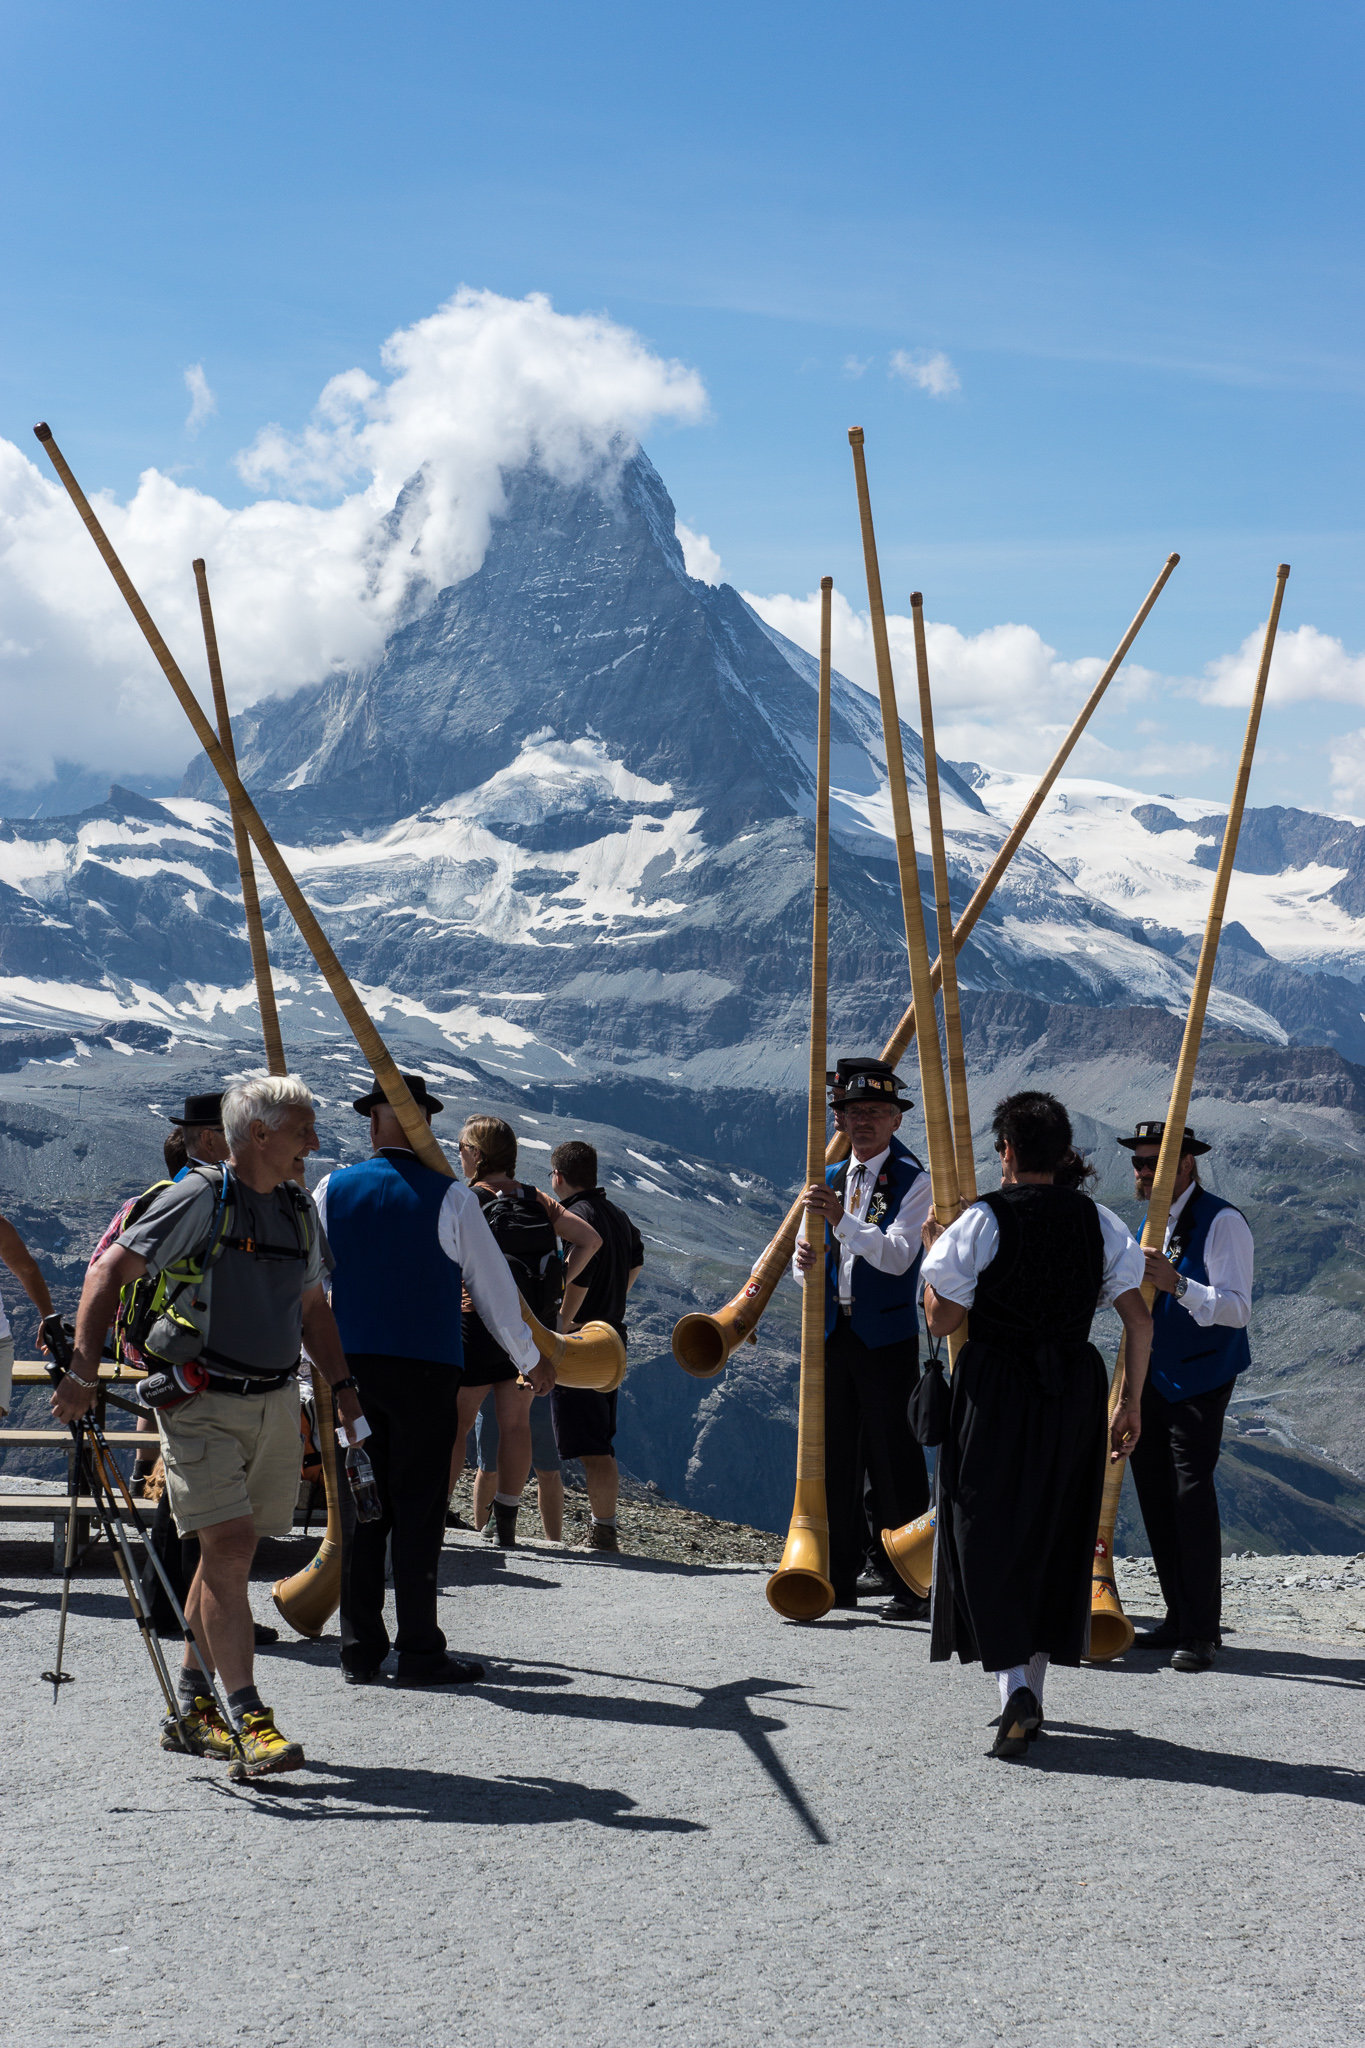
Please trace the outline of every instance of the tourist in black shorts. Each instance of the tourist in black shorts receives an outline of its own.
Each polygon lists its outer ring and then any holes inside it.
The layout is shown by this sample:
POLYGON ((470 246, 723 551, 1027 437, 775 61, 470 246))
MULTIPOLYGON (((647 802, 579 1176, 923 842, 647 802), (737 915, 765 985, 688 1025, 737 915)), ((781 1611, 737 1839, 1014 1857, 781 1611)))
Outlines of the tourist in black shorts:
MULTIPOLYGON (((601 1250, 566 1284, 558 1328, 568 1333, 588 1321, 607 1321, 626 1342, 625 1305, 643 1266, 643 1244, 636 1224, 597 1186, 598 1164, 595 1147, 576 1139, 559 1145, 551 1155, 553 1189, 566 1210, 588 1222, 601 1240, 601 1250)), ((619 1477, 614 1445, 617 1423, 617 1394, 556 1386, 550 1400, 561 1459, 578 1458, 583 1462, 592 1515, 586 1548, 614 1551, 619 1549, 616 1517, 619 1477)))

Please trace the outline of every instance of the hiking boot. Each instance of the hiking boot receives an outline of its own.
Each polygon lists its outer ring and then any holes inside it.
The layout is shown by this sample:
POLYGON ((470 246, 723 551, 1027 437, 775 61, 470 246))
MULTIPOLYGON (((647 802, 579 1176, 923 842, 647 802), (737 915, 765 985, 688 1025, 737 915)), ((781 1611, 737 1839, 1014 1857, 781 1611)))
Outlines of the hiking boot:
POLYGON ((230 1778, 239 1781, 269 1774, 297 1769, 305 1762, 301 1745, 287 1741, 275 1727, 272 1709, 247 1710, 242 1717, 239 1732, 244 1758, 239 1758, 231 1767, 230 1778))
POLYGON ((519 1509, 514 1506, 507 1506, 495 1501, 491 1519, 494 1523, 496 1547, 501 1548, 517 1548, 516 1533, 517 1520, 519 1509))
POLYGON ((603 1523, 592 1518, 584 1546, 593 1550, 619 1552, 620 1547, 617 1528, 613 1525, 603 1523))
POLYGON ((197 1695, 192 1709, 182 1715, 178 1721, 168 1716, 163 1722, 161 1745, 164 1750, 208 1757, 230 1758, 238 1754, 231 1733, 212 1699, 197 1695))

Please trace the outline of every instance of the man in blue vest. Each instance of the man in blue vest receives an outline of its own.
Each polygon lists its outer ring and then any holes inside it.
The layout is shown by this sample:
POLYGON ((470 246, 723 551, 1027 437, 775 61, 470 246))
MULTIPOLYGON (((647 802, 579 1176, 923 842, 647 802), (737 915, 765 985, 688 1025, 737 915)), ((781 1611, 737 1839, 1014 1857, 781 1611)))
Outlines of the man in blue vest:
MULTIPOLYGON (((805 1207, 824 1217, 832 1232, 825 1256, 826 1326, 825 1364, 826 1490, 830 1538, 830 1570, 837 1608, 856 1608, 865 1526, 861 1496, 864 1467, 871 1489, 875 1528, 898 1528, 927 1510, 929 1493, 924 1456, 909 1429, 906 1406, 918 1378, 918 1286, 923 1227, 932 1204, 929 1176, 895 1134, 910 1106, 891 1067, 878 1059, 840 1059, 831 1095, 851 1144, 851 1158, 827 1170, 825 1183, 806 1190, 805 1207)), ((928 1607, 898 1593, 880 1611, 885 1620, 921 1619, 928 1607)), ((799 1279, 812 1270, 816 1254, 799 1241, 795 1263, 799 1279)))
MULTIPOLYGON (((1195 1161, 1212 1148, 1185 1128, 1164 1250, 1146 1250, 1146 1279, 1157 1289, 1150 1368, 1142 1402, 1140 1439, 1131 1457, 1134 1480, 1167 1610, 1163 1623, 1139 1639, 1139 1647, 1172 1650, 1172 1668, 1186 1673, 1210 1669, 1221 1640, 1221 1529, 1214 1473, 1220 1452, 1224 1418, 1236 1378, 1250 1363, 1248 1336, 1254 1261, 1252 1233, 1242 1212, 1200 1185, 1195 1161)), ((1165 1123, 1148 1120, 1119 1144, 1132 1151, 1137 1197, 1150 1199, 1165 1123)))
MULTIPOLYGON (((438 1574, 462 1366, 461 1289, 467 1289, 484 1324, 540 1394, 553 1387, 553 1369, 541 1362, 520 1311, 515 1283, 471 1189, 420 1163, 409 1146, 397 1117, 378 1087, 352 1105, 369 1119, 373 1158, 335 1171, 318 1186, 315 1199, 333 1254, 332 1305, 353 1383, 360 1391, 371 1432, 367 1445, 384 1511, 379 1519, 354 1525, 344 1545, 341 1605, 341 1660, 348 1684, 376 1683, 391 1644, 384 1618, 386 1550, 390 1536, 396 1617, 397 1684, 415 1687, 474 1682, 485 1676, 482 1664, 451 1657, 437 1619, 438 1574)), ((419 1074, 402 1077, 428 1121, 443 1108, 419 1074)))

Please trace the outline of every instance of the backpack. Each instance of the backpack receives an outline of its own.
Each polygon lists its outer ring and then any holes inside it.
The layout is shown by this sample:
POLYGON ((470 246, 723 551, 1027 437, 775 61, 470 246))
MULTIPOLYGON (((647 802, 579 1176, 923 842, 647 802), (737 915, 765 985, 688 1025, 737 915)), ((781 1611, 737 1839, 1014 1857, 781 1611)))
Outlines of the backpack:
MULTIPOLYGON (((312 1238, 309 1202, 292 1183, 285 1183, 293 1210, 298 1243, 291 1247, 264 1245, 232 1234, 235 1217, 232 1177, 226 1165, 217 1168, 200 1164, 190 1168, 211 1186, 217 1181, 217 1200, 208 1232, 200 1249, 153 1275, 148 1273, 123 1286, 114 1323, 115 1354, 119 1361, 141 1369, 189 1364, 204 1352, 208 1338, 203 1320, 208 1301, 195 1299, 193 1294, 224 1250, 234 1249, 265 1257, 308 1257, 312 1238), (191 1300, 179 1306, 188 1291, 191 1300)), ((131 1227, 170 1182, 155 1183, 131 1204, 120 1229, 131 1227)))
POLYGON ((532 1313, 551 1329, 555 1325, 563 1291, 563 1264, 554 1227, 533 1189, 518 1184, 512 1193, 494 1194, 480 1187, 475 1190, 488 1225, 511 1270, 515 1282, 532 1313))

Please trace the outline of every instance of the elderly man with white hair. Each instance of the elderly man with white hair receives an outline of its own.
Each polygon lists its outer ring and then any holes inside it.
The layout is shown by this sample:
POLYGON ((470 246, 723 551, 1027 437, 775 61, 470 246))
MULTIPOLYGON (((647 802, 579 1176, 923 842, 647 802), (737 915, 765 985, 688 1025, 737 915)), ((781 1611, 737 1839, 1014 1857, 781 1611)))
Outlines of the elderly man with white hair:
MULTIPOLYGON (((198 1164, 161 1194, 90 1268, 80 1302, 72 1367, 53 1394, 52 1412, 65 1423, 83 1412, 95 1397, 100 1349, 122 1293, 147 1278, 156 1314, 141 1349, 164 1367, 156 1415, 172 1513, 181 1536, 197 1536, 201 1555, 185 1608, 205 1663, 220 1678, 250 1774, 299 1768, 304 1751, 281 1734, 255 1688, 249 1576, 259 1538, 287 1534, 292 1526, 300 1463, 297 1375, 303 1343, 317 1372, 335 1388, 342 1423, 357 1420, 361 1409, 322 1284, 332 1262, 314 1203, 302 1185, 305 1160, 318 1147, 312 1093, 293 1075, 249 1077, 224 1093, 222 1115, 229 1156, 226 1165, 198 1164)), ((182 1730, 199 1754, 233 1759, 238 1747, 209 1699, 187 1644, 181 1679, 182 1730)), ((183 1749, 184 1742, 168 1732, 164 1746, 183 1749)))

